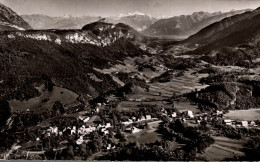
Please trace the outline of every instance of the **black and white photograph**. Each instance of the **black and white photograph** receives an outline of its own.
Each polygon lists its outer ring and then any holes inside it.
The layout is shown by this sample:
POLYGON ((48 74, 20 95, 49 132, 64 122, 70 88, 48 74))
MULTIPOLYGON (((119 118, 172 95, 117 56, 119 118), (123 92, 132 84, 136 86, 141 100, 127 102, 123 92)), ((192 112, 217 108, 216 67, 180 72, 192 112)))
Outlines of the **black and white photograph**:
POLYGON ((0 0, 0 160, 51 161, 55 160, 84 161, 260 161, 260 0, 0 0))

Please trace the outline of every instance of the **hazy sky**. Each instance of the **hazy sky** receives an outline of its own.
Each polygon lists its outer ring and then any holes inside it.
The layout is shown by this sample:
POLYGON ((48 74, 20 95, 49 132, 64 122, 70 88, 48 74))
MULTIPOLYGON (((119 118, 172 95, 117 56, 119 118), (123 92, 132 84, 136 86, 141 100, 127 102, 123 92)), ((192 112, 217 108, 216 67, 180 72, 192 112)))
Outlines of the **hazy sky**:
POLYGON ((250 8, 253 9, 260 7, 260 0, 0 0, 0 2, 9 7, 19 14, 43 14, 51 16, 62 16, 66 14, 69 14, 73 16, 92 15, 96 15, 104 17, 109 16, 116 16, 120 14, 137 11, 150 14, 155 17, 172 16, 181 15, 185 15, 193 13, 193 12, 202 11, 214 12, 221 11, 225 12, 226 11, 250 8))

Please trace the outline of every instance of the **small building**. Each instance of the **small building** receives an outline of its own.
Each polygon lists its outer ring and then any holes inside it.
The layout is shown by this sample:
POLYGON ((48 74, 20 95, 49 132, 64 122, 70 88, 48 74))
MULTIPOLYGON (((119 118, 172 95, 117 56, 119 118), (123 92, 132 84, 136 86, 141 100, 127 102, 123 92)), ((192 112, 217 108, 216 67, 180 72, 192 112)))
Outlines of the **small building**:
POLYGON ((177 117, 177 113, 175 111, 171 116, 172 118, 176 118, 177 117))
POLYGON ((71 135, 76 134, 76 130, 72 129, 71 131, 71 135))
POLYGON ((241 125, 244 127, 248 127, 248 121, 241 121, 241 125))
POLYGON ((85 123, 89 121, 90 119, 90 117, 85 117, 87 118, 83 119, 84 124, 85 123))
POLYGON ((54 126, 56 127, 53 127, 53 132, 51 132, 57 135, 58 135, 58 127, 54 126))
POLYGON ((190 110, 186 111, 185 110, 184 115, 190 118, 194 118, 193 112, 190 110))
POLYGON ((223 112, 218 110, 217 109, 216 114, 219 115, 223 114, 223 112))
POLYGON ((100 112, 99 108, 96 108, 96 113, 99 113, 100 112))
POLYGON ((108 144, 107 146, 107 150, 113 149, 112 148, 111 144, 108 144))
POLYGON ((146 115, 146 119, 150 120, 151 119, 152 119, 151 115, 146 115))
POLYGON ((135 127, 132 128, 132 133, 137 133, 141 131, 142 130, 135 127))
POLYGON ((110 128, 111 126, 112 128, 111 123, 106 123, 105 128, 110 128))
POLYGON ((226 125, 232 125, 232 120, 229 119, 225 119, 224 122, 226 125))
POLYGON ((60 130, 58 133, 59 136, 62 136, 63 134, 62 130, 61 132, 60 130))
POLYGON ((81 145, 84 141, 83 136, 80 136, 80 137, 76 142, 77 145, 81 145))
POLYGON ((103 132, 105 135, 110 133, 109 132, 108 130, 107 130, 106 130, 103 132))
POLYGON ((236 127, 240 128, 242 125, 240 124, 236 124, 236 127))
POLYGON ((256 123, 253 121, 251 121, 250 124, 250 126, 254 127, 255 125, 256 127, 256 123))
POLYGON ((84 117, 83 116, 79 116, 78 119, 80 120, 84 120, 84 117))

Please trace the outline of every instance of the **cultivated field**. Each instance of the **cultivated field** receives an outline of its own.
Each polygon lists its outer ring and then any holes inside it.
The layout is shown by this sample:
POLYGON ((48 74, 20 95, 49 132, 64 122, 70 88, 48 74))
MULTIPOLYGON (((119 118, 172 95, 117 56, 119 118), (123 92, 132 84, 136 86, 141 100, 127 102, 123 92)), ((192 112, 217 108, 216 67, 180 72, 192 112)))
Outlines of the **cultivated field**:
POLYGON ((195 89, 199 90, 207 87, 207 85, 203 85, 199 83, 199 81, 202 77, 206 77, 208 75, 206 74, 202 74, 192 75, 192 73, 196 71, 193 70, 188 70, 190 71, 185 71, 184 76, 180 77, 173 78, 170 82, 164 83, 157 83, 149 84, 150 86, 150 94, 156 95, 160 92, 162 93, 162 97, 163 96, 169 97, 172 96, 173 92, 177 94, 182 94, 190 92, 195 89))
MULTIPOLYGON (((209 85, 203 85, 199 83, 199 79, 206 76, 205 74, 201 74, 195 75, 191 74, 195 72, 194 70, 189 70, 184 73, 184 76, 180 77, 174 78, 169 82, 163 83, 148 83, 149 87, 149 91, 148 92, 143 89, 139 87, 135 88, 134 93, 127 96, 129 100, 130 101, 123 101, 118 105, 117 109, 120 111, 132 111, 138 109, 137 105, 143 104, 152 105, 158 105, 159 107, 170 108, 172 107, 172 105, 164 101, 163 100, 167 99, 171 97, 172 97, 173 93, 181 95, 182 94, 190 92, 195 90, 195 89, 199 90, 208 86, 209 85)), ((175 102, 175 107, 180 110, 191 110, 194 112, 199 112, 197 105, 191 105, 190 103, 186 102, 175 102)))

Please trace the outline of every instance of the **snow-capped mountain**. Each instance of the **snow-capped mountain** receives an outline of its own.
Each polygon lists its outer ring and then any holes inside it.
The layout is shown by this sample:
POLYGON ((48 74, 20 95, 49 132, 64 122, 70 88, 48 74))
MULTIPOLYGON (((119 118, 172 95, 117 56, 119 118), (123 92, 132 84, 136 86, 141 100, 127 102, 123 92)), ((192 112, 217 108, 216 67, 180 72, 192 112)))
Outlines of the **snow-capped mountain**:
POLYGON ((52 17, 44 15, 38 14, 35 14, 31 15, 22 15, 23 19, 29 23, 32 27, 32 28, 37 30, 46 29, 81 29, 84 25, 89 23, 94 22, 100 19, 100 17, 94 16, 93 16, 73 17, 68 14, 67 14, 62 17, 52 17))
POLYGON ((142 13, 138 11, 135 11, 135 12, 124 14, 119 14, 119 17, 123 17, 132 16, 138 15, 141 16, 145 16, 146 15, 152 17, 148 14, 142 13))
POLYGON ((157 19, 148 14, 143 13, 136 11, 132 13, 122 14, 118 15, 120 16, 106 18, 106 20, 107 22, 116 24, 117 23, 123 23, 128 25, 132 27, 138 31, 142 31, 148 28, 152 24, 156 21, 157 21, 157 19))
POLYGON ((5 6, 0 3, 0 30, 24 30, 31 29, 31 28, 27 22, 26 22, 12 10, 9 8, 5 6))
MULTIPOLYGON (((73 17, 68 14, 67 14, 62 17, 52 17, 44 15, 22 15, 23 19, 29 23, 34 29, 80 29, 86 24, 91 23, 97 21, 103 17, 95 16, 73 17)), ((145 30, 146 29, 152 24, 156 21, 156 19, 147 14, 146 14, 136 11, 136 12, 124 14, 120 14, 119 16, 112 17, 108 17, 106 18, 106 22, 115 24, 119 23, 123 23, 128 25, 139 31, 145 30)))

